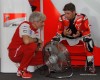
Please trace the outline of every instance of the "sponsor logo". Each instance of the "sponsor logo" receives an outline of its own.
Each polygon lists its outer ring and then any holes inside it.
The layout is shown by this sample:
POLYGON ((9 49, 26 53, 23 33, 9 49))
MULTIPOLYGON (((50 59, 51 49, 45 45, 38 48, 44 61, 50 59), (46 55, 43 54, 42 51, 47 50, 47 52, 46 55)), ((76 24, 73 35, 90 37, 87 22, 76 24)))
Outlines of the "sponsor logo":
POLYGON ((23 30, 24 33, 27 33, 27 30, 23 30))
POLYGON ((24 13, 5 13, 3 14, 4 20, 4 27, 5 27, 18 26, 21 22, 25 20, 26 14, 24 13))

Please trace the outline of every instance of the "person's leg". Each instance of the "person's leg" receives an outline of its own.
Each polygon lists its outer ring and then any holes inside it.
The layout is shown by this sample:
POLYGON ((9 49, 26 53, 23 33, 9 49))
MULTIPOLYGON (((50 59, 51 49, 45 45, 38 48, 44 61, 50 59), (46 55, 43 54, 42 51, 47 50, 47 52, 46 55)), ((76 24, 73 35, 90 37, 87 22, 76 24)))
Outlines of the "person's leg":
POLYGON ((94 59, 93 51, 94 49, 94 43, 92 39, 93 38, 84 38, 84 40, 86 48, 87 57, 86 66, 87 68, 86 69, 93 73, 95 72, 94 59))
POLYGON ((19 70, 23 70, 24 68, 24 70, 27 69, 28 65, 29 66, 31 60, 32 60, 34 53, 34 52, 36 49, 37 45, 35 44, 30 44, 28 45, 24 45, 22 46, 21 51, 23 54, 22 61, 21 59, 19 70))
POLYGON ((35 43, 31 43, 33 44, 23 45, 19 48, 14 51, 10 50, 10 54, 9 55, 12 61, 17 62, 15 63, 19 62, 20 64, 19 68, 18 69, 18 73, 17 71, 18 75, 19 76, 20 76, 24 78, 30 78, 33 76, 31 74, 27 72, 27 67, 29 66, 34 54, 34 52, 36 49, 37 45, 35 43), (12 53, 14 54, 11 54, 12 53))
POLYGON ((25 78, 29 77, 27 78, 30 78, 33 76, 28 72, 27 73, 27 68, 30 64, 31 60, 32 60, 35 53, 34 53, 37 47, 38 46, 34 43, 26 45, 23 45, 21 50, 23 54, 22 61, 21 59, 20 65, 18 69, 19 72, 22 71, 22 74, 24 70, 25 74, 24 73, 22 77, 25 78))
POLYGON ((36 66, 39 65, 45 64, 45 62, 43 60, 43 55, 42 51, 38 51, 33 57, 30 63, 30 65, 36 66))
POLYGON ((92 73, 95 73, 95 69, 94 62, 94 56, 92 52, 88 52, 87 50, 87 55, 86 66, 86 70, 92 73))
POLYGON ((16 56, 16 53, 17 49, 11 49, 10 51, 9 49, 9 54, 8 55, 11 60, 12 61, 16 63, 20 63, 22 59, 23 55, 22 53, 18 52, 17 51, 17 55, 18 55, 20 56, 16 56))

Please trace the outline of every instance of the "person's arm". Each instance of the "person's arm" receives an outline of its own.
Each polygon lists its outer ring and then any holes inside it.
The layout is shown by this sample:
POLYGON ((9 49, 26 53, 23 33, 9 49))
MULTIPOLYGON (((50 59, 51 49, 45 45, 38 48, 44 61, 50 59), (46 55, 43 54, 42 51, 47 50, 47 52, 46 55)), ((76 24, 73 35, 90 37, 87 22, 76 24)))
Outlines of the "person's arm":
POLYGON ((20 26, 19 30, 19 34, 22 39, 23 39, 23 43, 25 44, 34 43, 32 42, 37 43, 41 43, 43 42, 39 39, 35 37, 30 36, 35 34, 33 33, 35 32, 31 33, 30 34, 31 30, 29 26, 30 26, 30 25, 26 23, 24 23, 20 26))
POLYGON ((62 34, 62 32, 63 32, 66 27, 66 30, 69 26, 69 21, 66 19, 65 18, 64 14, 60 16, 58 23, 58 31, 57 29, 58 33, 62 34))
POLYGON ((75 38, 77 38, 81 36, 81 32, 79 31, 77 31, 76 34, 71 35, 75 38))
POLYGON ((27 35, 23 35, 22 37, 24 44, 25 44, 34 43, 32 42, 36 43, 40 43, 38 38, 32 38, 27 35))
POLYGON ((66 29, 64 29, 63 34, 66 36, 68 36, 72 34, 72 32, 70 28, 66 29))
POLYGON ((85 14, 81 14, 83 15, 83 20, 82 20, 80 28, 79 29, 81 30, 79 30, 82 34, 82 36, 85 36, 90 35, 90 27, 88 19, 86 15, 85 14))
POLYGON ((90 35, 90 27, 88 19, 87 19, 83 21, 83 26, 82 24, 83 28, 83 36, 90 35))
POLYGON ((63 32, 64 28, 64 27, 61 20, 58 21, 57 33, 61 34, 63 32))

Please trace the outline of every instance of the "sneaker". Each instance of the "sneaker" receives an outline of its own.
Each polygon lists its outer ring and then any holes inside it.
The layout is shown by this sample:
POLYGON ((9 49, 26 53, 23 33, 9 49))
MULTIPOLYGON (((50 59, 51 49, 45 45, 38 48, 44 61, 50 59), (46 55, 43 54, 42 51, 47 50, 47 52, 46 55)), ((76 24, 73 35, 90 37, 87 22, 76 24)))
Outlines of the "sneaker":
POLYGON ((32 78, 32 74, 30 72, 26 71, 17 71, 17 76, 19 76, 23 78, 32 78))

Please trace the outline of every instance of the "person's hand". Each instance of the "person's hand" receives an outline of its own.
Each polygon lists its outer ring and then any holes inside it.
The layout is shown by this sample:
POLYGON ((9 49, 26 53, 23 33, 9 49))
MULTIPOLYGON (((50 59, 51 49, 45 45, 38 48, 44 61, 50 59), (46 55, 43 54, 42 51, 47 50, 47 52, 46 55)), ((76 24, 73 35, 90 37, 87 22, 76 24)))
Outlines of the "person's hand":
POLYGON ((72 35, 75 39, 76 38, 80 36, 80 32, 78 30, 77 33, 72 35))
POLYGON ((75 34, 71 35, 75 38, 78 37, 77 34, 75 34))
POLYGON ((42 46, 43 44, 42 45, 43 41, 40 39, 39 38, 37 45, 40 49, 44 46, 42 46))
POLYGON ((38 41, 38 43, 42 44, 40 43, 44 42, 40 39, 38 41))
POLYGON ((66 29, 65 28, 63 33, 65 36, 73 34, 72 33, 72 32, 70 28, 66 29))
POLYGON ((42 42, 43 43, 41 39, 38 39, 36 51, 35 49, 35 53, 39 52, 37 51, 42 51, 43 46, 42 42))

